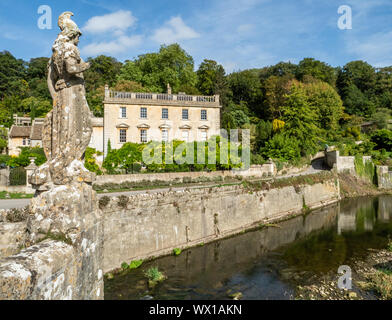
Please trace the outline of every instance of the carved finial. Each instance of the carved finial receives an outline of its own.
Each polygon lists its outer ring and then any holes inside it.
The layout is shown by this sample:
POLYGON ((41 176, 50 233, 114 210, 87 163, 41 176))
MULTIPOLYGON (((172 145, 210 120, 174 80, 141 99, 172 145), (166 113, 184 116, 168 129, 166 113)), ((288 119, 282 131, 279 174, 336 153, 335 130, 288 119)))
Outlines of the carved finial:
POLYGON ((167 83, 167 92, 168 94, 172 94, 172 90, 170 85, 171 84, 167 83))

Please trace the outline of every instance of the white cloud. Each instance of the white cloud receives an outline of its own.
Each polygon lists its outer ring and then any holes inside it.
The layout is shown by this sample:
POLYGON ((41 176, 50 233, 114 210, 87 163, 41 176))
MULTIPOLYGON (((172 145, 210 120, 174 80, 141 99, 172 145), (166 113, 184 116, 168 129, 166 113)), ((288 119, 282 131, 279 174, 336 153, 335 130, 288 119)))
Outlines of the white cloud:
POLYGON ((183 40, 187 40, 197 38, 201 36, 191 28, 187 26, 184 22, 181 17, 177 16, 178 17, 173 17, 168 21, 164 25, 164 26, 156 30, 151 38, 158 43, 169 44, 183 40))
POLYGON ((88 33, 101 33, 109 31, 123 32, 127 29, 135 24, 136 20, 131 11, 118 10, 120 11, 109 14, 101 16, 97 16, 90 18, 82 29, 84 31, 88 33))
POLYGON ((390 54, 392 51, 392 31, 390 32, 377 33, 367 37, 363 37, 359 40, 353 37, 347 41, 347 51, 354 55, 359 59, 364 60, 376 67, 383 67, 387 66, 392 65, 392 58, 390 58, 390 54))
POLYGON ((131 48, 139 45, 142 41, 142 37, 138 35, 134 36, 121 36, 116 39, 112 41, 106 42, 95 42, 90 44, 86 46, 82 49, 82 53, 89 56, 95 56, 101 54, 107 54, 111 55, 123 52, 131 48))

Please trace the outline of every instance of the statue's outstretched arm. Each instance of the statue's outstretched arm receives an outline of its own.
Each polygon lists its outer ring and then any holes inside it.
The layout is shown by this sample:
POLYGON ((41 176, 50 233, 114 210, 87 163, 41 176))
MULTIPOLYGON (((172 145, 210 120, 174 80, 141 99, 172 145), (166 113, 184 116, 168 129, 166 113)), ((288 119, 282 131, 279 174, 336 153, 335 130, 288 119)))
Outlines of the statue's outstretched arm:
POLYGON ((69 74, 76 74, 81 73, 85 71, 90 68, 90 63, 83 62, 83 61, 79 63, 77 59, 73 57, 70 57, 66 59, 65 63, 66 65, 66 69, 69 74))

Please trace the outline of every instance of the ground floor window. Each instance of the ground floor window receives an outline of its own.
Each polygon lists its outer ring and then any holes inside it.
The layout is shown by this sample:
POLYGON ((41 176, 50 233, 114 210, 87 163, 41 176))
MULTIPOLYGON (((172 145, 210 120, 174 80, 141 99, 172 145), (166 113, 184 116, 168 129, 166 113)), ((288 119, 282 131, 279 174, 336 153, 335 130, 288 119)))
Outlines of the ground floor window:
POLYGON ((147 131, 146 129, 142 129, 141 131, 140 129, 140 139, 141 143, 146 143, 147 141, 147 131))
POLYGON ((189 131, 187 130, 183 131, 182 132, 182 139, 183 141, 188 142, 189 138, 189 131))
POLYGON ((23 138, 23 143, 22 141, 23 146, 30 145, 30 139, 28 138, 23 138))
POLYGON ((168 140, 168 129, 162 129, 162 141, 167 142, 168 140))
POLYGON ((207 131, 201 131, 201 140, 203 141, 207 141, 207 131))
POLYGON ((126 138, 127 134, 126 135, 127 131, 126 129, 120 129, 119 132, 119 139, 120 143, 125 143, 127 140, 127 136, 126 138))

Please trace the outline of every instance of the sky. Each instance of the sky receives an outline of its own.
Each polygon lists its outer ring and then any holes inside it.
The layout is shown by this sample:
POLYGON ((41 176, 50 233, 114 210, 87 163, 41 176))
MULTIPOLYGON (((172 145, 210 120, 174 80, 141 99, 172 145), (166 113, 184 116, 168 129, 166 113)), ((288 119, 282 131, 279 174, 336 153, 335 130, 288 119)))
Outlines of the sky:
POLYGON ((312 57, 334 66, 342 66, 351 60, 364 60, 376 67, 392 66, 392 0, 143 0, 69 0, 65 1, 41 0, 0 0, 0 51, 8 50, 16 57, 27 61, 31 58, 51 55, 51 47, 59 31, 57 24, 58 15, 67 10, 75 13, 72 18, 83 32, 79 45, 83 59, 103 54, 112 56, 121 61, 134 59, 141 54, 158 51, 162 44, 178 43, 195 59, 195 69, 205 59, 212 59, 223 65, 227 73, 250 68, 259 68, 285 61, 297 63, 306 57, 312 57), (348 6, 352 14, 352 29, 342 29, 338 27, 338 21, 347 11, 338 13, 338 8, 343 5, 348 6), (52 19, 43 20, 43 15, 49 11, 38 11, 41 5, 49 6, 52 13, 52 19), (38 25, 39 18, 47 27, 50 20, 52 24, 52 29, 41 29, 38 25))

